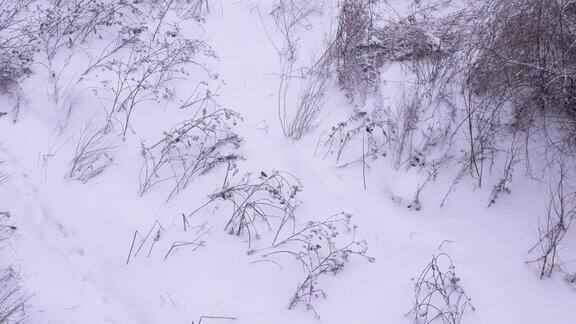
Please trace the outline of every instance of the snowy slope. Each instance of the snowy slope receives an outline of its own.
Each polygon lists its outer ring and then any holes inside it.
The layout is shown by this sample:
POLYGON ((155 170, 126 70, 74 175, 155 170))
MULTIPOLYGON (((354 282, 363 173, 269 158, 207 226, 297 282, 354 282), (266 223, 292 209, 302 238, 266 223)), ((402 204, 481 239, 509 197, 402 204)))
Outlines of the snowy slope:
MULTIPOLYGON (((390 199, 391 194, 409 198, 423 180, 415 172, 396 171, 385 159, 376 161, 363 188, 362 167, 337 168, 333 161, 314 154, 322 126, 297 143, 283 137, 277 117, 277 99, 279 62, 271 39, 279 39, 269 16, 269 1, 222 1, 213 7, 201 35, 219 57, 209 63, 223 83, 217 99, 222 106, 237 111, 244 119, 236 128, 243 141, 240 151, 246 160, 239 162, 239 173, 284 170, 298 177, 303 185, 297 214, 301 221, 319 220, 342 211, 353 213, 359 236, 366 239, 374 264, 355 257, 339 274, 321 279, 327 297, 316 302, 320 320, 302 306, 288 311, 287 306, 304 271, 298 263, 287 259, 280 265, 270 262, 256 262, 261 256, 248 254, 245 238, 228 235, 224 230, 226 209, 203 208, 188 220, 200 230, 183 230, 182 217, 206 203, 207 196, 221 187, 223 168, 195 178, 188 187, 166 203, 167 188, 160 186, 140 198, 138 180, 141 164, 140 141, 152 142, 176 122, 190 117, 193 112, 145 102, 136 112, 132 123, 135 133, 116 143, 114 163, 99 176, 85 183, 66 180, 82 123, 102 111, 91 99, 81 101, 65 131, 59 131, 59 108, 48 94, 49 75, 41 68, 23 87, 27 102, 20 120, 13 124, 9 118, 0 118, 0 155, 5 158, 10 180, 0 187, 1 210, 9 210, 17 222, 20 239, 1 254, 7 261, 21 264, 25 287, 33 296, 30 323, 197 323, 201 316, 232 317, 237 319, 203 319, 201 323, 411 323, 411 318, 403 316, 412 308, 413 284, 410 278, 417 276, 433 255, 448 251, 476 310, 465 315, 464 323, 570 323, 576 316, 576 297, 560 279, 538 280, 535 269, 526 265, 527 251, 533 244, 539 215, 545 210, 547 186, 520 179, 513 184, 512 194, 488 208, 489 189, 473 190, 464 180, 442 208, 439 204, 449 186, 449 179, 440 179, 422 194, 422 211, 412 211, 390 199), (126 263, 135 231, 145 234, 159 224, 165 230, 153 249, 147 243, 143 251, 126 263), (205 231, 203 248, 182 247, 164 259, 173 242, 192 240, 205 231)), ((324 45, 322 36, 330 27, 334 8, 327 8, 312 32, 305 36, 302 56, 313 58, 324 45)), ((321 117, 335 121, 351 109, 351 105, 334 84, 321 117)), ((75 65, 69 65, 65 77, 73 81, 75 65)), ((183 30, 198 33, 198 27, 192 23, 183 30)), ((322 123, 325 130, 331 122, 322 123)))

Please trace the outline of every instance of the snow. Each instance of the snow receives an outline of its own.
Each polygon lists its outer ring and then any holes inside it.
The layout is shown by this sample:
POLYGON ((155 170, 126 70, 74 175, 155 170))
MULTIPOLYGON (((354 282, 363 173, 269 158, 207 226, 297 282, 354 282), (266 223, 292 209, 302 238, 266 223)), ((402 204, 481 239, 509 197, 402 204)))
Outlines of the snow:
MULTIPOLYGON (((223 232, 226 217, 219 209, 205 208, 190 218, 191 226, 202 225, 208 231, 205 246, 195 250, 182 247, 164 259, 167 250, 174 241, 194 239, 194 231, 182 231, 181 213, 189 213, 204 204, 207 196, 220 187, 224 169, 196 178, 185 190, 166 203, 166 188, 159 187, 141 198, 138 194, 138 179, 141 165, 140 142, 158 140, 164 130, 193 113, 146 103, 135 111, 133 123, 135 132, 117 146, 114 163, 103 174, 85 183, 65 180, 82 122, 102 110, 89 100, 82 101, 62 135, 57 129, 61 113, 46 92, 48 78, 42 68, 25 84, 26 108, 18 123, 0 117, 0 155, 5 158, 10 181, 0 187, 1 210, 9 210, 17 222, 20 239, 2 253, 2 257, 21 266, 25 286, 33 295, 30 323, 197 323, 202 315, 236 317, 232 320, 203 319, 203 323, 411 323, 411 318, 403 316, 412 308, 413 288, 412 280, 435 254, 448 251, 476 310, 463 316, 466 323, 567 323, 576 317, 575 293, 558 278, 539 280, 535 269, 525 264, 529 247, 535 243, 538 218, 545 210, 547 187, 526 179, 513 182, 512 194, 488 208, 489 186, 474 191, 472 184, 462 181, 443 207, 438 206, 450 184, 449 178, 437 180, 422 196, 422 211, 416 212, 392 201, 391 194, 409 198, 422 180, 417 173, 398 170, 380 159, 369 173, 367 189, 363 189, 361 167, 335 168, 334 161, 313 155, 321 128, 296 143, 283 137, 277 117, 278 57, 262 25, 257 9, 266 14, 270 8, 268 1, 221 1, 206 19, 203 36, 220 58, 211 65, 224 83, 218 97, 219 103, 240 113, 245 120, 236 128, 244 140, 241 151, 246 160, 239 163, 240 173, 281 170, 294 174, 304 183, 297 215, 304 221, 317 220, 342 211, 353 213, 360 237, 366 238, 374 264, 354 258, 340 274, 321 279, 328 296, 316 302, 320 320, 302 306, 287 310, 288 303, 303 272, 297 262, 283 262, 282 267, 268 262, 251 263, 258 257, 248 256, 244 240, 223 232), (147 233, 157 220, 166 230, 148 258, 144 252, 126 263, 134 232, 147 233)), ((350 104, 334 85, 322 117, 334 121, 352 109, 350 104)), ((321 24, 307 37, 302 55, 311 58, 324 43, 320 33, 335 27, 321 24)), ((263 15, 263 21, 273 33, 271 16, 263 15)), ((70 80, 75 66, 67 66, 70 80)), ((332 124, 327 121, 322 124, 326 129, 332 124)), ((187 26, 195 33, 198 26, 187 26)))

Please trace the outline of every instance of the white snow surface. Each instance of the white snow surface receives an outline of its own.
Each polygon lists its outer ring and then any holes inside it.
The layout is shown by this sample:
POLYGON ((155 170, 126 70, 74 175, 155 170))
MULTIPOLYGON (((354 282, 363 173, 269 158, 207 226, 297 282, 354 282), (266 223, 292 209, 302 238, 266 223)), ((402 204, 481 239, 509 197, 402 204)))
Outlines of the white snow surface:
MULTIPOLYGON (((411 323, 413 318, 404 316, 412 307, 413 279, 436 253, 448 252, 477 311, 466 313, 464 323, 572 323, 576 317, 576 294, 559 278, 539 280, 536 269, 525 264, 528 249, 536 242, 538 219, 545 210, 547 186, 530 180, 514 179, 512 193, 488 208, 489 186, 478 189, 463 180, 442 208, 438 206, 451 182, 440 177, 422 196, 422 211, 413 211, 390 200, 391 194, 409 197, 423 180, 416 173, 393 169, 385 159, 377 160, 367 177, 367 189, 363 188, 361 167, 337 168, 332 160, 314 156, 319 134, 332 125, 328 120, 301 141, 293 142, 282 135, 277 115, 278 57, 260 19, 258 7, 273 39, 275 35, 267 1, 222 1, 213 8, 202 28, 202 37, 220 57, 210 65, 224 83, 218 97, 220 104, 236 111, 245 119, 236 128, 244 140, 240 151, 246 159, 239 163, 240 173, 281 170, 295 174, 303 184, 297 215, 302 221, 317 220, 342 211, 353 213, 359 236, 366 239, 374 264, 353 258, 341 273, 321 279, 327 296, 316 301, 319 320, 302 306, 287 310, 288 303, 303 273, 299 263, 256 262, 258 256, 248 256, 244 238, 228 235, 223 229, 226 218, 219 209, 205 208, 190 218, 192 226, 206 222, 210 230, 204 247, 194 250, 181 247, 164 260, 165 249, 175 241, 188 239, 192 233, 182 231, 181 214, 197 209, 221 184, 223 169, 196 178, 188 187, 166 203, 165 189, 159 186, 141 198, 138 193, 138 180, 141 164, 140 143, 160 138, 163 131, 194 113, 145 102, 134 112, 134 133, 118 143, 114 163, 101 175, 85 183, 63 179, 69 169, 81 124, 101 110, 91 100, 79 101, 64 132, 57 127, 62 113, 48 94, 48 78, 40 67, 24 85, 26 104, 18 123, 0 117, 0 151, 11 179, 0 187, 0 209, 10 211, 18 225, 19 239, 1 254, 4 260, 20 265, 25 289, 33 294, 30 323, 197 323, 202 315, 236 317, 232 320, 203 319, 203 323, 265 324, 298 323, 411 323), (134 232, 146 233, 157 220, 167 230, 148 258, 144 252, 125 264, 134 232), (48 154, 48 163, 41 163, 48 154)), ((312 58, 323 45, 322 33, 333 29, 329 8, 312 33, 304 36, 301 56, 312 58)), ((352 106, 334 84, 321 117, 332 121, 347 115, 352 106)), ((75 65, 67 66, 68 79, 73 79, 75 65)), ((198 33, 198 27, 190 26, 190 32, 198 33)))

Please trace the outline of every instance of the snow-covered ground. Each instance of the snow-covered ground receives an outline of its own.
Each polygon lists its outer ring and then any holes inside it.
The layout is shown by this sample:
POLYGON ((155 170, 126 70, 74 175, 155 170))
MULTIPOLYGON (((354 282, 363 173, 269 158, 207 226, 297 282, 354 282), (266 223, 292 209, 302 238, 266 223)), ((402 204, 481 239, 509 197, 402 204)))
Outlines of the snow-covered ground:
MULTIPOLYGON (((114 143, 114 162, 100 175, 85 183, 66 179, 83 123, 102 112, 94 100, 80 98, 66 127, 61 129, 62 109, 50 94, 50 77, 43 67, 34 67, 36 73, 22 86, 26 100, 17 123, 7 117, 0 118, 0 156, 6 160, 3 170, 11 176, 0 188, 0 210, 10 211, 18 227, 18 240, 1 253, 6 262, 20 265, 24 288, 32 294, 29 323, 196 323, 204 316, 236 318, 203 319, 201 323, 410 323, 413 318, 404 316, 412 307, 414 292, 412 278, 418 276, 433 255, 445 252, 451 255, 462 284, 476 310, 465 314, 462 323, 571 323, 576 316, 576 295, 559 277, 540 281, 535 268, 526 265, 528 249, 536 242, 538 219, 545 210, 548 186, 526 179, 515 179, 511 194, 487 208, 491 186, 477 188, 463 180, 441 208, 440 203, 450 185, 450 177, 441 178, 421 194, 422 209, 416 212, 394 201, 390 196, 411 197, 423 180, 417 173, 394 169, 385 159, 375 161, 363 186, 362 167, 337 168, 332 159, 315 155, 319 135, 353 107, 335 85, 331 86, 321 117, 322 125, 298 142, 286 139, 280 129, 277 112, 279 60, 272 41, 282 42, 269 15, 272 1, 241 0, 216 2, 200 29, 194 22, 182 29, 207 42, 219 58, 206 63, 219 75, 218 103, 237 112, 244 118, 235 128, 243 140, 237 178, 248 172, 256 174, 281 170, 295 175, 303 184, 296 213, 299 221, 318 220, 343 211, 353 213, 358 237, 367 240, 368 254, 375 262, 353 257, 339 274, 322 276, 320 283, 327 296, 314 301, 319 320, 301 304, 289 310, 288 305, 305 269, 290 257, 280 263, 262 262, 259 254, 248 255, 247 237, 228 235, 225 230, 227 209, 207 206, 190 216, 187 229, 181 214, 188 214, 205 204, 208 195, 221 188, 225 167, 197 177, 173 198, 166 202, 168 187, 158 186, 141 197, 139 193, 139 177, 142 163, 141 142, 152 143, 161 138, 163 132, 181 120, 193 117, 194 110, 182 110, 147 101, 136 108, 131 123, 135 132, 114 143), (136 246, 149 231, 155 235, 160 225, 163 229, 158 240, 145 242, 143 251, 127 260, 136 230, 136 246), (205 231, 203 247, 182 246, 165 256, 173 242, 189 242, 205 231)), ((323 34, 332 30, 335 7, 327 6, 315 23, 313 32, 303 35, 301 54, 312 62, 324 45, 323 34)), ((83 58, 64 66, 63 80, 74 83, 83 58)), ((495 174, 488 181, 498 181, 495 174)))

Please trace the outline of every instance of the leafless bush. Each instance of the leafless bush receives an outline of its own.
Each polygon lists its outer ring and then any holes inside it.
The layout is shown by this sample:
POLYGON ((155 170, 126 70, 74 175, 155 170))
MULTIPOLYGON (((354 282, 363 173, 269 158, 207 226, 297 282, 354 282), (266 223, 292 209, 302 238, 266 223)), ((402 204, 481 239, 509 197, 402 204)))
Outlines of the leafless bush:
POLYGON ((117 34, 128 25, 136 25, 138 21, 133 19, 142 16, 138 9, 138 5, 131 2, 123 1, 97 0, 51 0, 37 7, 35 14, 39 47, 45 61, 38 59, 38 63, 47 69, 51 88, 50 92, 53 100, 58 103, 62 90, 62 82, 66 77, 64 72, 73 56, 77 56, 81 52, 90 53, 87 49, 94 41, 107 38, 111 34, 117 34))
POLYGON ((374 21, 373 0, 344 0, 341 6, 336 39, 333 46, 334 50, 334 57, 338 79, 340 85, 351 99, 360 96, 359 101, 363 100, 363 95, 375 91, 377 85, 381 63, 371 48, 370 43, 375 30, 374 21))
POLYGON ((478 95, 493 97, 504 96, 514 104, 514 114, 516 127, 526 130, 534 125, 535 117, 544 117, 549 127, 558 127, 565 130, 568 138, 574 133, 570 126, 574 115, 573 108, 576 97, 576 49, 573 45, 576 40, 575 24, 576 12, 576 4, 571 1, 554 0, 536 1, 495 1, 486 1, 485 5, 479 8, 484 14, 480 19, 487 20, 482 29, 477 31, 475 47, 478 58, 471 67, 469 73, 469 86, 478 95))
POLYGON ((168 198, 169 199, 180 191, 184 189, 195 176, 205 174, 220 165, 227 165, 227 173, 235 171, 236 161, 242 157, 235 152, 243 140, 231 130, 231 126, 235 125, 240 117, 234 111, 227 109, 218 109, 211 112, 202 109, 197 112, 198 116, 179 123, 163 134, 164 138, 150 146, 142 145, 142 155, 144 160, 140 174, 140 194, 142 195, 155 185, 166 180, 173 180, 173 186, 168 198))
POLYGON ((74 179, 85 183, 89 180, 99 175, 113 163, 113 152, 116 146, 108 131, 106 126, 101 128, 93 118, 84 124, 80 133, 78 141, 76 146, 75 155, 71 162, 71 166, 66 178, 70 179, 74 179))
MULTIPOLYGON (((20 284, 20 279, 18 270, 15 266, 2 264, 0 271, 0 323, 20 323, 28 317, 27 311, 30 307, 29 302, 31 296, 24 292, 20 284)), ((9 212, 0 212, 0 247, 5 248, 13 238, 17 229, 13 221, 9 212)))
POLYGON ((424 168, 429 164, 444 158, 452 141, 450 137, 455 124, 454 110, 450 102, 446 101, 442 94, 434 93, 433 86, 420 79, 416 84, 403 90, 398 101, 393 103, 394 107, 382 109, 383 123, 386 127, 386 132, 389 136, 390 155, 395 167, 407 169, 414 167, 424 168))
MULTIPOLYGON (((344 0, 341 6, 338 24, 338 31, 331 50, 332 58, 335 62, 338 79, 339 83, 349 98, 362 104, 366 97, 376 92, 380 84, 380 69, 386 62, 417 62, 422 60, 437 61, 456 50, 460 39, 455 26, 456 21, 460 20, 461 15, 451 15, 441 18, 431 19, 427 14, 440 4, 436 4, 390 21, 383 21, 374 0, 344 0)), ((442 64, 433 64, 438 68, 442 64)))
POLYGON ((247 235, 248 241, 249 253, 253 253, 252 248, 253 241, 260 240, 264 231, 271 231, 274 236, 270 244, 274 246, 283 231, 294 226, 295 222, 294 210, 298 204, 296 196, 302 187, 298 179, 290 173, 274 171, 269 175, 262 171, 257 178, 250 174, 245 175, 238 183, 226 185, 219 191, 209 197, 210 202, 218 203, 225 202, 232 206, 232 212, 224 228, 230 234, 240 236, 247 235))
MULTIPOLYGON (((467 21, 460 27, 467 37, 462 53, 466 61, 462 69, 462 82, 464 101, 466 105, 466 126, 470 143, 470 174, 477 178, 480 186, 483 172, 483 162, 492 160, 499 146, 516 145, 518 150, 529 152, 533 143, 546 148, 536 157, 546 164, 555 164, 569 156, 573 156, 573 121, 574 81, 576 67, 576 51, 572 45, 576 39, 574 19, 576 13, 575 4, 570 1, 510 1, 490 0, 471 5, 466 13, 467 21)), ((526 153, 523 161, 530 173, 530 154, 526 153)), ((516 156, 516 163, 523 160, 516 156)))
POLYGON ((568 185, 567 171, 561 165, 560 175, 557 186, 550 192, 550 199, 544 224, 540 225, 538 242, 528 251, 537 255, 537 259, 527 262, 529 263, 537 263, 540 270, 540 278, 551 277, 555 270, 564 274, 565 278, 570 282, 576 282, 576 271, 569 268, 563 260, 567 255, 562 256, 560 252, 567 242, 566 235, 570 236, 572 232, 571 226, 576 216, 576 209, 574 192, 567 190, 568 185))
POLYGON ((424 169, 428 175, 434 175, 453 158, 451 143, 460 126, 457 106, 453 102, 453 92, 463 60, 459 52, 462 47, 463 33, 457 31, 466 17, 461 11, 441 17, 434 17, 434 9, 444 3, 436 3, 413 11, 403 17, 387 20, 381 18, 381 9, 374 1, 362 0, 348 0, 342 2, 337 35, 327 54, 327 60, 334 63, 340 86, 357 106, 349 119, 337 125, 320 140, 319 148, 323 147, 325 153, 335 153, 337 161, 342 167, 361 162, 364 177, 372 159, 385 155, 391 157, 393 166, 406 168, 417 167, 424 169), (380 72, 383 65, 392 63, 401 64, 407 81, 392 89, 390 94, 383 95, 377 91, 382 83, 380 72), (371 109, 366 101, 370 96, 371 109))
POLYGON ((322 106, 329 76, 329 66, 324 58, 311 67, 297 67, 299 37, 297 32, 301 30, 310 31, 313 26, 310 20, 310 16, 315 13, 320 12, 323 5, 323 1, 277 0, 271 13, 275 20, 276 26, 282 37, 282 46, 278 48, 272 40, 279 56, 281 69, 280 74, 280 82, 278 92, 278 112, 283 132, 286 137, 297 141, 314 127, 322 106), (296 109, 292 112, 290 99, 295 81, 303 82, 296 104, 296 109))
POLYGON ((469 147, 464 158, 458 160, 461 170, 456 178, 455 183, 464 175, 469 175, 477 180, 478 186, 482 186, 485 173, 492 172, 498 154, 506 154, 502 178, 493 188, 490 204, 494 203, 499 194, 509 192, 508 184, 512 180, 513 166, 523 161, 531 177, 530 160, 531 146, 546 147, 535 157, 548 166, 573 156, 573 107, 574 95, 573 82, 576 64, 576 51, 572 45, 576 39, 574 20, 576 7, 571 1, 512 1, 489 0, 470 4, 458 14, 459 20, 455 21, 459 35, 451 39, 459 39, 455 57, 461 61, 452 65, 460 79, 463 108, 458 117, 463 120, 458 127, 469 141, 469 147), (524 157, 519 156, 522 151, 526 152, 524 157))
MULTIPOLYGON (((479 64, 490 54, 481 54, 489 49, 493 34, 489 36, 483 30, 493 30, 508 15, 500 13, 495 19, 495 8, 511 7, 501 1, 487 1, 480 4, 471 4, 463 9, 439 15, 436 8, 447 3, 442 1, 423 2, 405 16, 389 20, 380 19, 380 9, 373 1, 349 0, 342 3, 338 34, 331 49, 331 56, 335 63, 340 84, 346 93, 361 106, 365 106, 364 99, 380 86, 380 69, 385 63, 398 62, 404 69, 410 84, 400 90, 401 99, 386 105, 377 102, 375 110, 379 110, 379 122, 386 137, 381 143, 386 143, 388 152, 396 168, 417 166, 426 169, 428 175, 435 174, 442 168, 458 169, 446 197, 463 177, 470 176, 477 180, 478 187, 482 187, 485 174, 494 170, 498 154, 508 154, 503 166, 503 178, 494 187, 490 205, 499 195, 508 191, 507 184, 511 181, 513 168, 520 160, 519 151, 526 150, 518 133, 518 120, 508 118, 505 105, 516 102, 512 97, 513 91, 500 91, 500 82, 484 82, 476 77, 487 71, 479 64), (462 150, 463 138, 468 142, 468 149, 462 150), (476 88, 483 83, 491 92, 476 88)), ((340 151, 360 151, 360 144, 355 149, 349 142, 366 143, 362 132, 346 132, 339 145, 346 148, 340 151)), ((502 48, 509 46, 502 40, 502 48)), ((328 138, 324 143, 334 142, 328 138)), ((502 72, 499 77, 506 78, 502 72)), ((366 152, 362 144, 362 153, 366 152)))
POLYGON ((133 130, 130 120, 135 107, 144 101, 168 102, 177 98, 171 81, 180 78, 189 78, 192 68, 197 67, 210 78, 217 77, 196 60, 198 56, 215 57, 214 53, 204 42, 184 37, 176 21, 167 18, 169 11, 179 11, 178 6, 186 1, 167 0, 159 1, 59 0, 38 8, 38 17, 40 29, 39 36, 42 46, 42 51, 46 57, 52 87, 52 95, 57 103, 62 91, 60 83, 64 77, 64 69, 73 58, 79 55, 86 55, 88 64, 80 73, 79 81, 88 81, 96 78, 98 82, 96 96, 107 113, 109 122, 113 129, 125 139, 129 130, 133 130), (97 42, 100 46, 94 46, 97 42))
MULTIPOLYGON (((303 87, 300 92, 297 103, 297 108, 290 120, 284 120, 286 131, 286 136, 294 140, 300 140, 306 134, 316 127, 317 120, 320 115, 325 99, 327 88, 329 86, 330 74, 329 66, 325 62, 321 62, 318 66, 312 68, 304 77, 305 79, 303 87)), ((288 116, 283 116, 287 118, 288 116)))
POLYGON ((179 30, 175 25, 173 29, 166 31, 161 40, 152 38, 149 44, 135 42, 130 49, 130 54, 114 60, 108 63, 107 68, 115 74, 113 82, 105 84, 105 88, 109 89, 112 94, 112 98, 108 99, 111 103, 108 114, 112 121, 117 113, 123 112, 124 116, 119 122, 122 128, 121 134, 124 139, 130 128, 130 119, 135 107, 142 102, 149 101, 171 100, 174 94, 169 86, 169 82, 177 78, 189 76, 189 72, 185 69, 191 66, 199 66, 204 69, 203 65, 195 61, 196 56, 201 53, 214 57, 214 53, 202 41, 190 40, 181 37, 179 30))
POLYGON ((375 109, 371 112, 355 109, 347 121, 338 123, 338 125, 332 127, 331 131, 321 137, 315 150, 315 154, 322 154, 324 159, 329 155, 335 155, 336 163, 341 167, 347 167, 356 164, 361 164, 364 186, 366 188, 366 172, 370 167, 370 162, 386 155, 386 145, 389 144, 389 136, 387 133, 387 128, 380 109, 375 109))
POLYGON ((20 108, 22 101, 22 94, 20 82, 32 74, 31 66, 33 62, 33 57, 38 48, 36 38, 34 19, 31 8, 36 0, 21 0, 17 1, 5 0, 0 0, 0 95, 7 95, 10 100, 11 110, 13 121, 16 122, 20 114, 20 108))
POLYGON ((419 80, 415 85, 400 89, 399 100, 393 100, 389 103, 378 102, 371 108, 355 109, 347 120, 339 123, 330 130, 321 136, 316 151, 325 158, 329 155, 335 156, 336 163, 341 167, 346 167, 356 164, 361 164, 364 176, 373 161, 381 157, 389 157, 394 167, 408 169, 415 167, 421 170, 435 178, 439 171, 451 162, 453 153, 452 138, 456 123, 455 114, 456 110, 450 101, 445 98, 441 92, 429 91, 433 85, 419 80))
POLYGON ((325 276, 330 274, 335 275, 340 273, 353 256, 358 256, 374 263, 375 259, 367 255, 367 242, 356 238, 356 225, 351 223, 352 214, 340 213, 321 221, 311 221, 299 229, 294 229, 275 241, 272 247, 273 252, 264 253, 263 258, 271 258, 286 255, 293 257, 301 264, 304 271, 304 277, 298 284, 295 292, 287 308, 291 309, 300 304, 304 305, 308 310, 314 312, 315 316, 320 317, 314 306, 316 298, 327 296, 325 292, 320 286, 321 279, 325 276), (347 238, 340 238, 343 234, 347 238))
POLYGON ((405 316, 413 315, 416 323, 432 323, 436 321, 446 324, 457 324, 462 322, 462 318, 468 309, 475 310, 470 299, 460 284, 460 277, 457 276, 452 260, 449 255, 442 253, 433 257, 418 278, 414 278, 415 284, 415 288, 414 307, 405 316))
POLYGON ((35 41, 32 30, 33 28, 31 9, 34 0, 22 0, 18 1, 2 0, 0 2, 0 94, 2 94, 13 91, 20 81, 31 74, 31 68, 30 68, 35 50, 35 41))
POLYGON ((320 141, 317 150, 322 149, 324 159, 330 154, 334 154, 338 164, 342 166, 346 166, 358 163, 364 163, 369 158, 373 159, 386 155, 384 148, 388 141, 388 135, 381 115, 382 111, 377 109, 370 112, 359 110, 355 110, 349 119, 332 127, 331 131, 320 141), (357 141, 361 142, 362 151, 350 157, 349 151, 355 152, 355 147, 352 143, 357 141))
POLYGON ((274 171, 269 174, 262 172, 256 177, 249 173, 235 184, 227 184, 220 190, 211 195, 204 205, 190 213, 189 217, 210 204, 215 204, 219 208, 225 203, 231 206, 231 212, 224 228, 230 235, 247 236, 248 255, 261 257, 251 263, 271 262, 281 266, 282 256, 296 259, 304 270, 304 275, 289 303, 289 310, 301 304, 318 315, 314 306, 316 298, 326 295, 319 284, 326 275, 340 273, 353 256, 359 256, 371 262, 375 260, 367 255, 367 242, 356 238, 357 226, 351 223, 352 214, 340 213, 319 221, 310 221, 301 226, 295 212, 300 203, 296 197, 302 187, 298 179, 287 172, 274 171))
POLYGON ((123 19, 137 19, 131 21, 131 25, 139 25, 137 18, 143 14, 139 9, 137 2, 101 0, 52 0, 47 7, 40 7, 39 18, 39 32, 43 51, 47 58, 48 62, 52 62, 58 53, 63 49, 70 49, 87 43, 96 38, 101 38, 107 33, 111 32, 113 28, 126 28, 127 22, 123 19))

